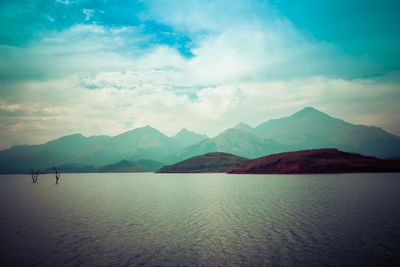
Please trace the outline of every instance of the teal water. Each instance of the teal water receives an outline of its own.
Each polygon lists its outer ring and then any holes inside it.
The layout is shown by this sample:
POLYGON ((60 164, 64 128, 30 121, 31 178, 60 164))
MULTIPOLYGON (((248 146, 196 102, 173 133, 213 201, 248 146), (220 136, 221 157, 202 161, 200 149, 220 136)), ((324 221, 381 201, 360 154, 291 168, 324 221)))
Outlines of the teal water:
POLYGON ((55 178, 50 175, 40 175, 37 184, 32 184, 29 175, 0 175, 0 266, 70 266, 203 265, 207 266, 264 265, 286 266, 391 265, 400 265, 400 174, 286 175, 171 174, 128 173, 124 174, 62 174, 59 185, 55 185, 55 178))

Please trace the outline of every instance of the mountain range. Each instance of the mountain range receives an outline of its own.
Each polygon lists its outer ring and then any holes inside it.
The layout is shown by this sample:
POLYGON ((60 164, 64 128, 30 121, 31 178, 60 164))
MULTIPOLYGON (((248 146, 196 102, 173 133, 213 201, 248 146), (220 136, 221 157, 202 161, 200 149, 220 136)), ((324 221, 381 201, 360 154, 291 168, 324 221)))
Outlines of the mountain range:
POLYGON ((170 161, 179 161, 198 155, 200 155, 212 152, 224 152, 233 154, 248 158, 255 158, 273 153, 276 153, 286 151, 290 151, 291 147, 287 145, 279 143, 271 139, 263 138, 242 130, 231 128, 223 132, 216 137, 203 140, 191 146, 185 148, 170 157, 170 161))
POLYGON ((289 117, 285 117, 280 119, 270 120, 253 128, 245 124, 241 123, 235 127, 248 132, 265 139, 270 139, 282 144, 291 146, 293 151, 300 150, 318 148, 337 148, 344 151, 360 153, 364 155, 374 156, 384 158, 390 158, 399 157, 400 153, 400 137, 389 133, 378 127, 361 125, 355 125, 330 116, 311 107, 307 107, 289 117))
POLYGON ((400 158, 400 137, 389 133, 379 127, 352 124, 330 116, 311 107, 307 107, 288 117, 266 121, 254 128, 244 123, 240 123, 212 138, 184 129, 174 136, 170 137, 149 126, 134 129, 113 137, 107 136, 96 136, 86 137, 80 134, 66 136, 38 145, 19 145, 0 151, 0 173, 20 173, 32 169, 44 169, 54 166, 68 165, 78 167, 91 165, 97 167, 114 164, 123 160, 134 161, 145 159, 156 161, 164 165, 171 164, 196 156, 212 152, 225 152, 252 159, 275 153, 309 149, 328 148, 335 148, 348 152, 360 153, 364 155, 382 158, 400 158))

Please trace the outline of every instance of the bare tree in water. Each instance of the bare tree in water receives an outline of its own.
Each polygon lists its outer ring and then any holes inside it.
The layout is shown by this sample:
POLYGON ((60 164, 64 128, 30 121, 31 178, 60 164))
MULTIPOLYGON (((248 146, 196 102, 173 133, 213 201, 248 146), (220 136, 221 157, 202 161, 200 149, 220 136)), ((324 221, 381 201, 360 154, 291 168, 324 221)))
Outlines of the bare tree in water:
POLYGON ((39 170, 37 170, 31 169, 31 173, 32 181, 33 183, 37 183, 37 181, 39 174, 39 170))
POLYGON ((57 185, 59 180, 60 174, 60 172, 56 169, 58 168, 54 167, 53 168, 55 172, 56 183, 57 185))

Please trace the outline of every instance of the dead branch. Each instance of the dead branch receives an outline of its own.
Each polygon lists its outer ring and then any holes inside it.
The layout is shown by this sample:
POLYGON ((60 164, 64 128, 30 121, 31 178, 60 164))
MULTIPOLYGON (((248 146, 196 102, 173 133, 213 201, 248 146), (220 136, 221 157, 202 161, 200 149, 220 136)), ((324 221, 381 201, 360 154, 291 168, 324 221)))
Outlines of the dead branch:
POLYGON ((60 174, 60 172, 56 169, 58 168, 54 167, 53 168, 55 172, 56 183, 57 185, 59 180, 60 174))
POLYGON ((36 170, 36 171, 33 169, 31 169, 31 175, 32 181, 33 183, 37 183, 37 181, 39 174, 39 170, 36 170))

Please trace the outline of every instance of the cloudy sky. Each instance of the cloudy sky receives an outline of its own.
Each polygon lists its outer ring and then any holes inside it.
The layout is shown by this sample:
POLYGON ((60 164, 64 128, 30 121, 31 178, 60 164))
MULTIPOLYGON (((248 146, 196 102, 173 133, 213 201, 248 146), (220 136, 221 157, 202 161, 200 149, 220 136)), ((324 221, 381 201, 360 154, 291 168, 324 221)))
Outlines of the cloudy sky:
POLYGON ((119 1, 59 0, 15 1, 0 1, 0 150, 12 145, 41 143, 64 135, 79 133, 86 135, 115 135, 134 128, 150 125, 170 136, 184 127, 211 136, 242 121, 254 126, 269 119, 287 116, 306 106, 312 106, 331 115, 353 123, 379 126, 400 136, 400 15, 400 1, 338 0, 327 1, 313 0, 230 1, 125 0, 119 1))

